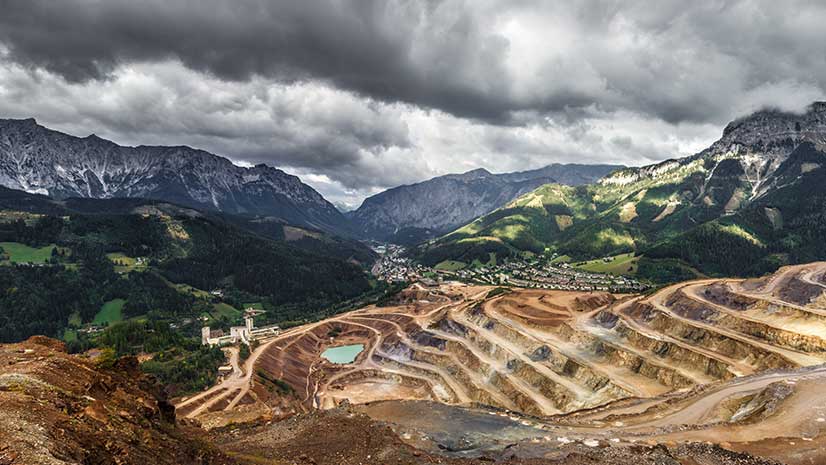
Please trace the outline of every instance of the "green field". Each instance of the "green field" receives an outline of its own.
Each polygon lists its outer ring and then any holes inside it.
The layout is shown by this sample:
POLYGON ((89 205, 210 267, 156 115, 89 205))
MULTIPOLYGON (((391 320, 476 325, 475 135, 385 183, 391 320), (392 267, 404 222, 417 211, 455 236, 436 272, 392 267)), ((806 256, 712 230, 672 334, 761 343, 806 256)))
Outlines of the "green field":
POLYGON ((128 256, 122 253, 106 253, 107 258, 115 264, 115 271, 120 273, 129 272, 137 270, 139 271, 147 269, 147 264, 138 264, 136 258, 128 256))
POLYGON ((574 267, 581 270, 591 272, 631 276, 636 274, 638 266, 638 262, 641 257, 637 256, 633 253, 629 253, 615 256, 612 261, 605 262, 601 259, 598 259, 575 264, 574 267))
POLYGON ((567 255, 560 255, 553 259, 552 259, 550 263, 553 264, 569 263, 572 259, 567 255))
POLYGON ((77 340, 77 334, 76 330, 70 329, 66 328, 64 331, 62 340, 66 342, 71 342, 77 340))
POLYGON ((468 265, 463 262, 450 260, 446 260, 437 264, 433 269, 444 271, 457 271, 464 268, 468 265))
POLYGON ((227 304, 222 302, 213 304, 213 310, 211 313, 214 318, 226 317, 228 320, 233 321, 241 316, 242 312, 227 304))
POLYGON ((232 323, 238 322, 243 312, 226 303, 221 302, 212 304, 212 309, 207 312, 201 314, 201 316, 207 318, 206 324, 212 324, 223 318, 232 323))
POLYGON ((114 299, 103 304, 100 311, 96 314, 92 322, 95 325, 111 324, 119 322, 123 320, 122 310, 124 305, 127 302, 123 299, 114 299))
POLYGON ((8 255, 8 261, 12 263, 43 263, 51 258, 52 251, 55 247, 55 244, 39 248, 35 248, 16 242, 0 242, 0 247, 2 247, 4 255, 8 255))
POLYGON ((191 295, 197 298, 209 299, 212 295, 208 292, 183 283, 179 284, 173 283, 165 279, 164 280, 169 286, 177 290, 178 292, 191 295))

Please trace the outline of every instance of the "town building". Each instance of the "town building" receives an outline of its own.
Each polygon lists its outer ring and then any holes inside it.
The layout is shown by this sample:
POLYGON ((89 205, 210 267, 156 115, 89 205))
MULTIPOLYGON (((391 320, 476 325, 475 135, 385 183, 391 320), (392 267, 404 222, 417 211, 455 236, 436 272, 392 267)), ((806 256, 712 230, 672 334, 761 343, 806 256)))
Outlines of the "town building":
POLYGON ((228 345, 242 343, 250 346, 251 342, 278 335, 281 330, 279 326, 273 325, 257 328, 254 326, 254 317, 264 312, 262 311, 249 308, 245 311, 244 318, 244 326, 231 326, 229 336, 219 329, 214 331, 208 326, 202 327, 202 345, 216 346, 228 345))

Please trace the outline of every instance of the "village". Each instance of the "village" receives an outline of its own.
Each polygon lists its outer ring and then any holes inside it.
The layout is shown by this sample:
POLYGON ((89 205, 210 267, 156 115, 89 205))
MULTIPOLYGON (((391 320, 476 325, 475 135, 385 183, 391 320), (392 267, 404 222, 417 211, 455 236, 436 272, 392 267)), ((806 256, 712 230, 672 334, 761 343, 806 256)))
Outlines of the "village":
MULTIPOLYGON (((374 247, 381 256, 372 269, 372 273, 378 279, 388 282, 421 282, 425 284, 433 284, 446 280, 452 280, 470 283, 556 290, 583 291, 601 291, 623 293, 636 293, 646 290, 649 286, 628 276, 591 272, 579 269, 566 262, 554 263, 555 256, 545 258, 529 257, 508 258, 501 263, 451 270, 432 268, 416 263, 405 255, 405 248, 398 245, 388 244, 374 247)), ((606 257, 606 261, 612 260, 606 257)))
POLYGON ((380 255, 380 259, 373 265, 371 272, 379 280, 391 283, 410 282, 420 281, 424 278, 433 277, 435 273, 431 268, 413 262, 413 260, 405 256, 406 250, 403 246, 392 244, 383 244, 373 246, 373 250, 380 255))
POLYGON ((475 283, 555 290, 580 291, 602 291, 618 293, 638 293, 649 287, 627 276, 588 272, 576 269, 567 263, 555 264, 543 264, 536 261, 530 262, 523 260, 512 260, 500 265, 488 265, 473 269, 465 269, 454 272, 440 272, 440 274, 452 274, 461 280, 475 283))

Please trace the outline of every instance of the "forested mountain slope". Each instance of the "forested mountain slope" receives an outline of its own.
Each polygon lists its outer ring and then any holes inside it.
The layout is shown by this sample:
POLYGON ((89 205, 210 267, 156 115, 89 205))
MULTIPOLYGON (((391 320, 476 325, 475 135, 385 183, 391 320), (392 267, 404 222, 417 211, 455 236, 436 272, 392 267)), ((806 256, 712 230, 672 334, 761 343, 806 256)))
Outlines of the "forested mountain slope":
POLYGON ((357 296, 371 289, 365 270, 348 257, 328 256, 301 248, 289 241, 276 241, 241 229, 228 221, 187 208, 166 203, 126 199, 108 200, 72 200, 56 202, 46 197, 0 188, 0 307, 0 341, 17 341, 34 334, 61 337, 65 328, 91 322, 106 302, 121 300, 124 318, 153 314, 162 318, 193 319, 213 311, 215 305, 224 304, 238 312, 246 302, 263 302, 272 310, 269 318, 282 319, 319 311, 357 296), (208 291, 221 290, 222 298, 210 297, 208 291))
POLYGON ((774 269, 779 265, 826 258, 826 249, 819 245, 826 223, 826 173, 823 168, 826 163, 826 103, 815 103, 802 115, 763 110, 727 125, 720 140, 707 149, 693 156, 644 167, 619 170, 592 185, 573 187, 547 184, 529 193, 422 248, 419 255, 425 262, 436 263, 447 258, 465 260, 486 256, 490 252, 507 255, 517 251, 554 252, 578 259, 592 258, 634 251, 652 259, 677 259, 707 273, 740 275, 760 273, 774 269))

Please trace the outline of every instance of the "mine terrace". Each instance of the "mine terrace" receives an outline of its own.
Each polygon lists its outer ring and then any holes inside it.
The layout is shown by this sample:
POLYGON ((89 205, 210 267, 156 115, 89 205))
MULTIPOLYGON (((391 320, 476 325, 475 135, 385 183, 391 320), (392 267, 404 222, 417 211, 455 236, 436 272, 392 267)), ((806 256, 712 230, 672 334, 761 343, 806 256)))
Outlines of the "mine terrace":
POLYGON ((592 291, 567 291, 494 287, 451 282, 430 286, 413 284, 384 307, 370 306, 284 332, 260 344, 237 375, 201 394, 178 401, 178 415, 201 421, 208 428, 265 414, 277 416, 350 404, 375 417, 390 420, 401 434, 422 447, 443 447, 453 439, 434 432, 475 414, 501 416, 519 438, 502 435, 481 442, 522 440, 552 445, 573 442, 587 444, 681 441, 725 441, 732 450, 745 450, 758 444, 765 451, 782 450, 785 436, 813 442, 826 419, 826 394, 816 386, 826 372, 821 366, 826 360, 826 263, 783 268, 773 276, 752 280, 710 279, 676 284, 648 296, 592 291), (330 347, 364 345, 351 363, 334 364, 320 355, 330 347), (473 410, 436 412, 434 405, 473 410))

